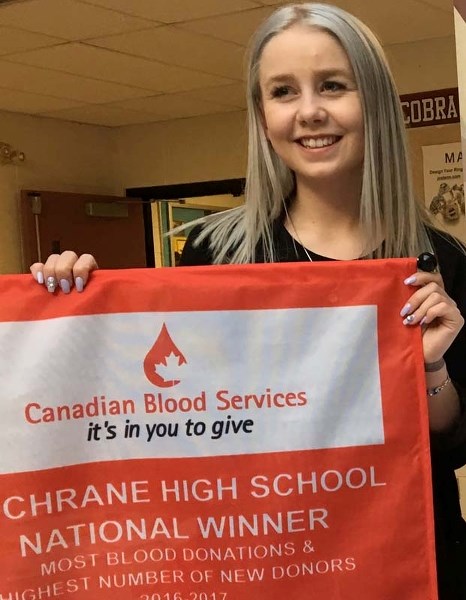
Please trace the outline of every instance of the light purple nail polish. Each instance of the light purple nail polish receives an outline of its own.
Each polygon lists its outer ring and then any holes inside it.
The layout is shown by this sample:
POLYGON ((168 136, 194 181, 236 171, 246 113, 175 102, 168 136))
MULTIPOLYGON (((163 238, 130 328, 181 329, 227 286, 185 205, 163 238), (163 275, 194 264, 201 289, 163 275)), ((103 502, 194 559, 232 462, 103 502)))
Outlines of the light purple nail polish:
POLYGON ((44 283, 44 276, 42 271, 38 271, 36 277, 36 281, 41 285, 45 284, 44 283))
POLYGON ((410 304, 409 303, 405 305, 401 311, 400 314, 401 317, 404 317, 411 312, 411 308, 412 308, 410 304))
POLYGON ((84 288, 84 282, 83 278, 80 277, 76 277, 75 282, 75 284, 77 292, 82 292, 84 288))
POLYGON ((427 317, 423 317, 421 321, 420 322, 420 326, 422 326, 426 323, 427 319, 427 317))
POLYGON ((404 284, 409 285, 410 285, 416 282, 417 279, 415 275, 412 275, 404 280, 404 284))
POLYGON ((69 281, 65 279, 61 279, 60 282, 60 287, 62 291, 66 294, 69 294, 70 292, 70 285, 69 281))

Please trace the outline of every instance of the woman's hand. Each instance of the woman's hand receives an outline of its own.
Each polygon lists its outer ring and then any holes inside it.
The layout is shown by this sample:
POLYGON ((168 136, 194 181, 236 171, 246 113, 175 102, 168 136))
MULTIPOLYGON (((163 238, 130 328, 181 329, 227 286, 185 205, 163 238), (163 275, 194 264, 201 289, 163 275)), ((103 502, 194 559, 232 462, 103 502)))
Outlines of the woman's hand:
POLYGON ((451 299, 445 291, 442 278, 439 273, 417 272, 405 280, 406 285, 418 287, 399 314, 403 317, 403 324, 407 326, 421 325, 424 356, 425 363, 434 363, 442 358, 464 325, 464 319, 457 307, 456 303, 451 299))
POLYGON ((78 257, 77 253, 70 251, 66 251, 59 255, 57 254, 50 255, 47 259, 45 263, 34 263, 30 268, 31 273, 39 284, 45 284, 48 291, 52 294, 59 287, 67 295, 74 285, 78 292, 82 292, 88 280, 90 273, 98 268, 97 262, 93 256, 89 254, 84 254, 78 257))
POLYGON ((405 280, 406 285, 418 287, 401 311, 404 326, 421 326, 424 358, 424 362, 432 368, 428 368, 425 373, 429 416, 430 431, 443 432, 449 431, 457 422, 460 414, 460 406, 458 394, 449 377, 446 364, 442 360, 444 355, 464 325, 464 319, 454 302, 445 291, 442 278, 439 273, 417 272, 405 280))

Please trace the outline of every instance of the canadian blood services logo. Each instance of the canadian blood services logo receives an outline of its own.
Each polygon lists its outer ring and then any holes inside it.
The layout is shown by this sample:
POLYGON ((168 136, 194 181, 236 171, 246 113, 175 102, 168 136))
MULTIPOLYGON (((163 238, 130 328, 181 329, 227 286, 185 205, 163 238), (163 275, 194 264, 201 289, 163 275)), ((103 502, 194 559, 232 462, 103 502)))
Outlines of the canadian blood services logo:
POLYGON ((166 388, 175 386, 180 383, 180 379, 174 378, 178 375, 180 367, 187 362, 184 356, 174 343, 164 323, 154 344, 145 357, 143 365, 145 374, 148 380, 153 384, 159 387, 166 388))

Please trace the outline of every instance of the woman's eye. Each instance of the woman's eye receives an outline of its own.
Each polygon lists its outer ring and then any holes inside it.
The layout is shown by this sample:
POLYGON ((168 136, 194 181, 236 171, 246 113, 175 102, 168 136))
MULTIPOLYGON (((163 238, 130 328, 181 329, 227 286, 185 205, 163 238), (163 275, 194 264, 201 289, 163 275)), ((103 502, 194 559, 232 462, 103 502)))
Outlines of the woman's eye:
POLYGON ((275 88, 274 88, 271 93, 272 98, 281 98, 289 94, 290 90, 288 86, 279 86, 275 88))
POLYGON ((327 81, 323 82, 322 87, 323 91, 330 92, 336 92, 341 91, 345 89, 345 85, 336 81, 327 81))

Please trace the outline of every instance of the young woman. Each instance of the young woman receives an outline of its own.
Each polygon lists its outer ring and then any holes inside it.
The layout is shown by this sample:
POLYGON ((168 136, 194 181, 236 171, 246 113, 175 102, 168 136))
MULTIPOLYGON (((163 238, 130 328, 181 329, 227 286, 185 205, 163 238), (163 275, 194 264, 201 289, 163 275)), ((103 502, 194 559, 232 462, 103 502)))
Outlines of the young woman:
MULTIPOLYGON (((466 310, 466 253, 459 243, 432 227, 424 210, 414 199, 408 160, 403 116, 396 90, 381 47, 370 30, 356 18, 334 6, 309 3, 279 8, 259 29, 252 40, 248 76, 249 147, 245 206, 209 217, 191 232, 183 253, 181 265, 233 263, 344 260, 416 256, 427 250, 436 254, 440 272, 416 272, 404 282, 414 291, 408 303, 400 309, 400 326, 422 327, 432 446, 439 588, 441 600, 466 599, 466 523, 462 520, 454 470, 466 463, 466 335, 463 327, 466 310)), ((81 292, 91 270, 97 267, 94 257, 68 252, 31 267, 34 277, 53 291, 58 284, 67 293, 74 283, 81 292)))

